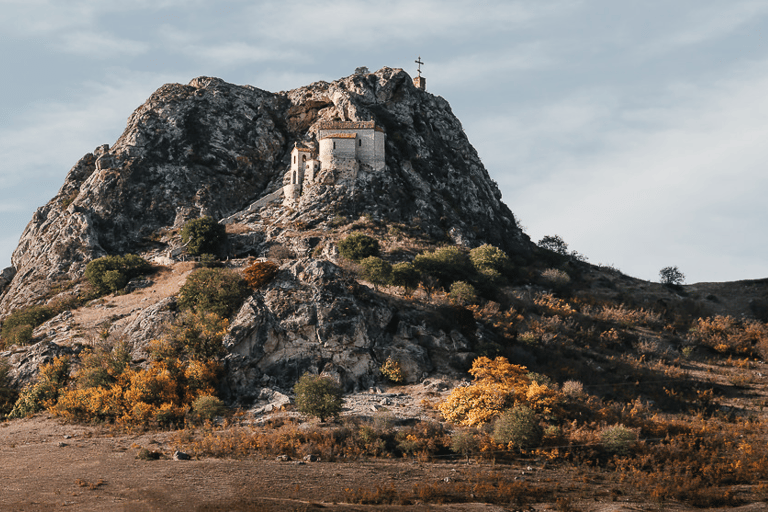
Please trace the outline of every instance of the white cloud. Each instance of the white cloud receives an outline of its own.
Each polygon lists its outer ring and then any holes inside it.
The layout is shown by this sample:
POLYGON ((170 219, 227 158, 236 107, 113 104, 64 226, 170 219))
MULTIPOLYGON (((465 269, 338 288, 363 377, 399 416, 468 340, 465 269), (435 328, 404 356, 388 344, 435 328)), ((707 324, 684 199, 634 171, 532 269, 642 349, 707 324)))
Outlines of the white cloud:
POLYGON ((148 52, 150 48, 149 44, 144 42, 121 38, 111 34, 90 32, 74 32, 63 35, 61 44, 56 43, 56 46, 64 52, 100 58, 116 58, 122 56, 137 56, 148 52))
POLYGON ((753 23, 759 18, 768 15, 768 5, 764 1, 749 0, 745 1, 730 1, 726 3, 714 3, 697 5, 695 9, 686 10, 683 22, 661 37, 639 47, 639 52, 652 54, 669 52, 673 48, 699 44, 732 34, 748 24, 753 23))
POLYGON ((103 143, 113 143, 125 127, 126 120, 132 111, 145 101, 148 96, 168 78, 157 75, 115 71, 103 82, 89 81, 80 84, 81 89, 78 95, 63 99, 39 102, 26 112, 23 122, 10 128, 0 129, 0 161, 4 163, 0 169, 0 186, 7 187, 23 181, 38 182, 54 176, 58 182, 44 185, 54 194, 60 185, 64 174, 83 155, 103 143))

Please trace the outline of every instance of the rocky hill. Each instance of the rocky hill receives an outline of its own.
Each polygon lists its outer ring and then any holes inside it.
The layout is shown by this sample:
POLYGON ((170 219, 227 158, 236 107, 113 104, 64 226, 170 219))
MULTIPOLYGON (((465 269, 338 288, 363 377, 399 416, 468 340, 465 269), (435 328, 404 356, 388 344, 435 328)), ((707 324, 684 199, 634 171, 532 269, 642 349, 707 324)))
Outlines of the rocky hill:
MULTIPOLYGON (((395 240, 400 232, 431 247, 443 242, 471 247, 490 242, 518 259, 531 254, 530 240, 520 230, 446 100, 417 88, 403 70, 384 68, 375 73, 357 74, 330 83, 319 82, 287 92, 273 93, 202 76, 185 85, 165 84, 131 115, 124 133, 112 146, 104 145, 82 157, 67 175, 57 195, 34 213, 0 282, 0 315, 5 316, 15 309, 77 294, 86 263, 103 255, 134 253, 169 268, 185 257, 179 231, 187 220, 207 215, 228 226, 230 266, 244 265, 244 258, 278 255, 282 270, 272 287, 249 297, 231 324, 228 341, 231 396, 243 397, 254 393, 254 382, 273 384, 307 370, 336 372, 349 388, 372 383, 377 366, 389 355, 408 355, 407 377, 414 381, 437 366, 465 368, 475 333, 463 333, 442 314, 386 298, 358 286, 340 265, 335 242, 358 222, 367 223, 395 240), (316 148, 319 125, 334 121, 373 121, 386 135, 386 167, 379 171, 361 169, 351 181, 329 175, 307 188, 298 201, 289 205, 281 199, 284 175, 290 167, 291 149, 297 144, 316 148)), ((174 314, 174 297, 158 301, 147 300, 119 319, 105 315, 114 336, 128 336, 138 352, 174 314)), ((88 334, 67 314, 36 329, 32 352, 49 355, 87 341, 88 334)), ((403 242, 394 254, 405 260, 413 256, 413 247, 403 242)))

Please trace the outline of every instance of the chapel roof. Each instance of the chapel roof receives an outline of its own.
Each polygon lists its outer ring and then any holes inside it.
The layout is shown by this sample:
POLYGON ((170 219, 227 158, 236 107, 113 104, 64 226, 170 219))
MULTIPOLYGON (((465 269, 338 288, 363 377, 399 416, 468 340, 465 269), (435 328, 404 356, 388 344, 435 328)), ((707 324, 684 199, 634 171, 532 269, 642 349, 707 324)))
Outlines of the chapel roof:
POLYGON ((320 139, 334 138, 349 139, 353 139, 357 137, 357 133, 334 133, 330 134, 327 134, 320 139))
POLYGON ((376 129, 375 121, 326 121, 319 123, 318 130, 338 130, 361 129, 376 129))

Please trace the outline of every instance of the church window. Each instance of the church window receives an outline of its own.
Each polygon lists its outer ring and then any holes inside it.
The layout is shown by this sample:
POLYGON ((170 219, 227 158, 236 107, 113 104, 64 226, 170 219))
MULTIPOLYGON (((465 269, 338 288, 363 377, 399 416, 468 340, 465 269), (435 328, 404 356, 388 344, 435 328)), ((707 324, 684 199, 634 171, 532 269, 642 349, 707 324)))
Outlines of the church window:
POLYGON ((359 144, 358 144, 360 148, 362 145, 362 139, 358 139, 359 144))

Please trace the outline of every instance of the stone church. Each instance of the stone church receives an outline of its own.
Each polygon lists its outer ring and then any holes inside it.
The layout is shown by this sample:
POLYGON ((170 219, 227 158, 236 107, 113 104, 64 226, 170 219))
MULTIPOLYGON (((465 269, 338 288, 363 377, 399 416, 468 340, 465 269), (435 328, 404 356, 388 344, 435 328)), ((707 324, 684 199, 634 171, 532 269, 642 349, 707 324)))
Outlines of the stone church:
POLYGON ((317 155, 312 149, 295 144, 291 154, 291 167, 283 179, 284 204, 291 204, 297 202, 304 187, 316 182, 321 171, 333 171, 337 180, 345 179, 352 180, 356 179, 359 171, 381 171, 385 166, 385 134, 382 128, 375 125, 374 121, 351 122, 347 121, 320 122, 317 135, 319 148, 317 155))

